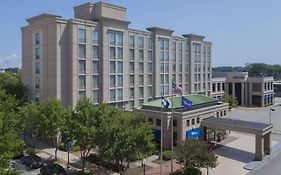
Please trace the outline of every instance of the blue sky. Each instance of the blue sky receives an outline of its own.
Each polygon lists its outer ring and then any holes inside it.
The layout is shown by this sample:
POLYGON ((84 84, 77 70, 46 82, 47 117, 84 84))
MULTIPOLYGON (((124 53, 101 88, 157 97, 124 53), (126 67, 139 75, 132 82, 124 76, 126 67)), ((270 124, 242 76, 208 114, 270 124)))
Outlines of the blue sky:
MULTIPOLYGON (((179 0, 106 0, 108 2, 127 7, 127 19, 131 21, 130 28, 145 29, 146 27, 155 26, 169 28, 175 30, 175 35, 180 35, 188 33, 193 33, 206 36, 206 40, 213 42, 213 66, 242 66, 247 63, 256 62, 263 62, 271 64, 281 64, 281 0, 179 0)), ((73 6, 88 2, 95 2, 97 1, 83 0, 12 0, 7 1, 3 0, 0 7, 0 20, 1 24, 0 31, 0 68, 20 66, 21 54, 21 32, 19 28, 27 24, 25 19, 46 12, 60 15, 64 18, 73 18, 73 6)))

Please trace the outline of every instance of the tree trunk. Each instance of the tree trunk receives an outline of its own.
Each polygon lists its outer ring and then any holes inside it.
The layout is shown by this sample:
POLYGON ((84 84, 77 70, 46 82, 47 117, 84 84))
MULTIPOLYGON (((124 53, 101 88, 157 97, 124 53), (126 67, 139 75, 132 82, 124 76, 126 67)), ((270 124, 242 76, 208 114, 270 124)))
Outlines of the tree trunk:
POLYGON ((84 173, 85 165, 85 158, 84 157, 80 157, 82 158, 82 170, 84 173))
POLYGON ((55 160, 57 160, 57 153, 58 147, 56 147, 55 152, 55 160))

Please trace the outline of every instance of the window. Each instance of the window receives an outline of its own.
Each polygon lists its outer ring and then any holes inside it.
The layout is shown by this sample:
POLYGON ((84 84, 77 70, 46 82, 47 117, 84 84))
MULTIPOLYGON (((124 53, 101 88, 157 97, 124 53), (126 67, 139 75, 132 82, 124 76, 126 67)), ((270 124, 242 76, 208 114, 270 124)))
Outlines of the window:
POLYGON ((118 47, 117 50, 117 59, 123 59, 123 48, 118 47))
POLYGON ((160 84, 164 84, 164 74, 161 74, 160 77, 160 84))
POLYGON ((195 123, 195 119, 193 117, 192 121, 192 125, 196 124, 195 123))
POLYGON ((134 62, 130 62, 130 73, 134 73, 134 62))
POLYGON ((179 49, 178 47, 180 53, 181 51, 182 53, 182 43, 179 43, 179 49))
POLYGON ((165 52, 165 56, 164 57, 166 62, 169 62, 169 52, 165 52))
POLYGON ((35 77, 35 86, 37 89, 40 88, 40 78, 39 77, 35 77))
POLYGON ((97 31, 93 31, 92 36, 93 45, 94 44, 98 44, 99 40, 99 32, 97 31))
POLYGON ((123 44, 123 34, 119 33, 117 35, 116 33, 117 40, 117 44, 118 46, 122 46, 123 44))
POLYGON ((143 50, 139 50, 139 60, 143 60, 143 50))
POLYGON ((79 89, 86 89, 86 77, 84 75, 80 75, 79 78, 79 89))
POLYGON ((117 89, 117 100, 120 100, 118 101, 123 100, 123 90, 121 89, 117 89))
POLYGON ((182 53, 179 53, 178 56, 178 61, 181 62, 182 62, 182 53))
POLYGON ((114 61, 110 61, 110 73, 116 73, 116 69, 115 62, 114 61))
POLYGON ((165 73, 169 73, 169 64, 166 63, 165 66, 165 73))
POLYGON ((161 39, 160 42, 160 50, 164 50, 164 39, 161 39))
POLYGON ((144 41, 143 37, 138 37, 138 44, 139 48, 143 48, 144 46, 144 41))
POLYGON ((140 87, 139 90, 139 97, 142 98, 143 98, 143 93, 144 95, 143 91, 143 87, 140 87))
POLYGON ((85 74, 86 72, 86 61, 84 60, 79 60, 79 74, 85 74))
POLYGON ((96 104, 94 103, 99 103, 99 98, 98 97, 99 91, 98 90, 94 90, 92 96, 93 103, 96 104))
POLYGON ((130 86, 134 86, 134 75, 130 75, 129 80, 129 82, 130 86))
POLYGON ((164 63, 161 63, 160 66, 160 73, 164 73, 164 63))
POLYGON ((129 54, 130 60, 134 60, 134 49, 130 49, 129 54))
POLYGON ((147 91, 147 96, 150 97, 152 97, 152 86, 149 86, 147 89, 148 93, 147 91))
POLYGON ((182 64, 180 63, 178 64, 179 68, 178 66, 179 70, 179 73, 182 73, 182 64))
POLYGON ((139 73, 143 73, 144 72, 143 63, 144 62, 139 62, 139 73))
POLYGON ((116 57, 116 52, 115 47, 110 47, 110 59, 115 59, 116 57))
POLYGON ((86 30, 84 29, 79 29, 79 42, 81 43, 85 43, 86 41, 86 30))
POLYGON ((200 118, 198 116, 196 119, 196 123, 199 124, 200 122, 200 118))
POLYGON ((161 120, 160 119, 156 119, 156 124, 157 126, 161 126, 161 120))
POLYGON ((112 32, 110 32, 109 35, 109 39, 110 45, 115 45, 115 34, 112 32))
POLYGON ((152 38, 149 37, 148 40, 148 49, 152 49, 152 38))
POLYGON ((172 50, 175 51, 176 51, 176 42, 174 40, 172 43, 172 50))
POLYGON ((164 61, 165 53, 164 51, 160 51, 160 61, 164 61))
POLYGON ((129 39, 129 45, 130 47, 134 47, 134 36, 130 36, 129 39))
POLYGON ((144 102, 143 98, 142 100, 141 98, 139 101, 139 106, 143 106, 142 105, 144 102))
POLYGON ((40 74, 40 64, 41 63, 37 62, 35 64, 35 74, 40 74))
POLYGON ((40 48, 35 48, 35 57, 36 59, 40 59, 40 48))
POLYGON ((150 49, 147 53, 147 59, 148 61, 152 61, 152 51, 150 49))
POLYGON ((110 92, 110 99, 111 101, 115 101, 115 97, 116 93, 115 95, 115 89, 111 89, 110 92))
POLYGON ((79 91, 79 100, 87 98, 86 97, 86 92, 84 91, 79 91))
POLYGON ((122 75, 118 75, 117 78, 117 86, 119 87, 123 87, 123 76, 122 75))
POLYGON ((147 64, 148 68, 147 66, 148 72, 148 73, 152 73, 152 63, 149 63, 147 64))
POLYGON ((144 79, 143 75, 139 75, 139 85, 143 85, 144 83, 144 79))
POLYGON ((99 86, 99 80, 98 75, 93 75, 93 88, 98 88, 99 86))
POLYGON ((86 58, 86 45, 84 44, 79 44, 79 58, 86 58))
POLYGON ((99 59, 99 47, 97 46, 93 46, 93 59, 99 59))
POLYGON ((190 120, 186 120, 186 126, 189 127, 190 125, 190 120))
POLYGON ((172 67, 173 74, 174 73, 176 73, 176 64, 174 63, 172 67))
POLYGON ((153 124, 153 118, 148 118, 148 122, 152 124, 153 124))
POLYGON ((35 44, 38 45, 40 44, 40 33, 38 32, 36 33, 35 34, 35 44))
POLYGON ((123 62, 122 61, 118 61, 117 63, 118 67, 118 73, 123 73, 123 62))
POLYGON ((99 73, 99 62, 96 60, 94 60, 93 63, 93 73, 99 73))
POLYGON ((129 95, 130 99, 133 99, 134 97, 134 88, 130 88, 129 95))
POLYGON ((110 78, 110 87, 116 87, 115 75, 111 75, 110 78))
POLYGON ((173 120, 173 126, 176 127, 177 125, 177 120, 173 120))

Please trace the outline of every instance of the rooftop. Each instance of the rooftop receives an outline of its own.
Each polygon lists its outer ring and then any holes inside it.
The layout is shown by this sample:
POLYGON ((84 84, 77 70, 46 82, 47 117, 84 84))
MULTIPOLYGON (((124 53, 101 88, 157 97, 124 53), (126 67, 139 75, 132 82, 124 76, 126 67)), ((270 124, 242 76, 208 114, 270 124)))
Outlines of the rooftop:
MULTIPOLYGON (((191 101, 192 101, 192 108, 196 106, 199 106, 208 104, 212 104, 217 103, 217 100, 213 98, 206 96, 198 94, 190 94, 188 95, 183 95, 183 96, 191 101)), ((168 98, 172 104, 172 105, 174 109, 178 109, 181 108, 181 96, 175 96, 172 98, 173 97, 168 97, 168 98)), ((145 108, 149 108, 151 107, 156 108, 160 108, 161 106, 161 100, 159 99, 152 101, 146 103, 142 105, 144 109, 145 108)))

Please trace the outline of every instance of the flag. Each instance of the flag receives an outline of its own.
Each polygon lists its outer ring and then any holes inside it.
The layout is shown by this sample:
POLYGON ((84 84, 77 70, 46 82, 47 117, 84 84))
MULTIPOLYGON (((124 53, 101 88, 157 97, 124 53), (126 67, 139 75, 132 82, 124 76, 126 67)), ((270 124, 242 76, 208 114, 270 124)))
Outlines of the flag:
POLYGON ((166 108, 167 109, 172 107, 172 105, 169 99, 162 97, 161 96, 161 101, 162 107, 166 108))
POLYGON ((172 85, 173 90, 173 94, 181 94, 182 93, 182 89, 179 85, 175 85, 177 84, 173 82, 172 85))
POLYGON ((191 101, 188 99, 182 96, 182 107, 186 108, 190 108, 192 105, 192 101, 191 101))

